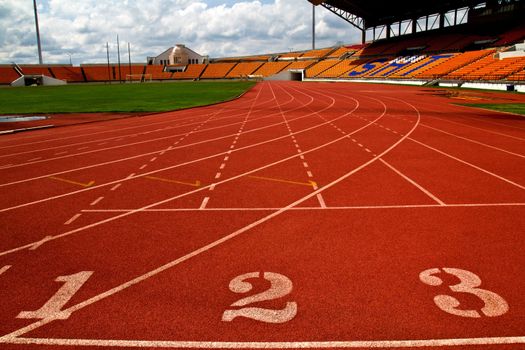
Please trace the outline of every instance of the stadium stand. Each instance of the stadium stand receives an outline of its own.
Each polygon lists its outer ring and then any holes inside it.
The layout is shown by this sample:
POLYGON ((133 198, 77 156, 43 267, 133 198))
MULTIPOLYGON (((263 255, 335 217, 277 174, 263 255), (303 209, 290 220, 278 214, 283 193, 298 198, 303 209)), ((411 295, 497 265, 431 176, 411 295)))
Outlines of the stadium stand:
POLYGON ((68 82, 84 82, 85 80, 80 67, 64 66, 65 67, 59 66, 54 66, 49 68, 57 79, 64 80, 68 82))
POLYGON ((303 52, 289 52, 291 53, 287 53, 279 55, 279 59, 292 59, 300 57, 305 53, 303 52))
POLYGON ((318 76, 321 73, 325 71, 339 63, 340 63, 340 60, 334 59, 328 59, 319 62, 306 70, 305 75, 306 77, 311 78, 318 76))
POLYGON ((171 79, 171 78, 173 74, 172 72, 165 72, 164 69, 165 67, 162 65, 147 65, 146 67, 145 74, 151 74, 152 79, 155 80, 166 80, 171 79))
POLYGON ((237 64, 238 63, 209 63, 201 76, 201 78, 206 79, 218 79, 225 78, 228 74, 237 64))
POLYGON ((348 54, 349 52, 353 53, 357 51, 356 50, 349 47, 342 46, 337 49, 329 54, 326 58, 340 58, 344 55, 348 54))
POLYGON ((287 61, 282 61, 284 62, 268 62, 263 65, 253 73, 253 75, 267 77, 274 75, 279 73, 291 65, 291 62, 287 61))
POLYGON ((332 78, 341 77, 351 70, 362 64, 368 60, 356 59, 347 59, 343 60, 324 71, 320 73, 317 77, 322 78, 332 78))
POLYGON ((254 72, 261 66, 263 65, 263 62, 244 62, 237 64, 226 76, 226 78, 239 78, 245 76, 250 75, 254 72))
POLYGON ((446 75, 455 70, 472 63, 482 58, 495 52, 492 48, 487 50, 472 51, 459 54, 455 55, 448 59, 437 60, 435 65, 431 64, 418 71, 414 76, 418 78, 427 79, 436 79, 446 75))
POLYGON ((25 65, 21 65, 20 67, 24 75, 42 75, 51 76, 52 78, 52 74, 48 66, 41 66, 33 65, 29 66, 25 65))
POLYGON ((174 72, 171 78, 174 79, 198 79, 202 74, 202 73, 206 67, 206 64, 191 64, 186 67, 185 71, 181 72, 174 72))
POLYGON ((9 84, 20 77, 20 76, 11 65, 3 65, 1 66, 0 67, 0 84, 9 84))
POLYGON ((316 61, 307 60, 305 61, 297 61, 293 62, 286 67, 286 69, 290 70, 297 69, 305 69, 314 64, 315 64, 316 61))
POLYGON ((332 52, 335 51, 334 48, 328 48, 324 49, 312 50, 305 52, 303 55, 299 56, 303 59, 308 58, 314 59, 318 59, 322 58, 326 56, 332 52))

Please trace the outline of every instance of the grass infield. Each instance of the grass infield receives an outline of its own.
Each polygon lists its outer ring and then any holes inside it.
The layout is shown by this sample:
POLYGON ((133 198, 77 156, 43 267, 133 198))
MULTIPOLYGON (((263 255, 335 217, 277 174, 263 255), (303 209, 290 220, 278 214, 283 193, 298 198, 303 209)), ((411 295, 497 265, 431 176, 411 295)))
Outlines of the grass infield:
POLYGON ((487 109, 504 112, 512 113, 516 114, 525 115, 525 104, 523 103, 513 103, 509 104, 469 104, 466 106, 470 106, 480 108, 487 109))
POLYGON ((72 85, 48 87, 36 87, 4 88, 0 89, 0 114, 56 113, 93 112, 159 112, 204 105, 230 100, 241 94, 254 85, 254 82, 222 82, 191 82, 135 84, 87 85, 72 85))

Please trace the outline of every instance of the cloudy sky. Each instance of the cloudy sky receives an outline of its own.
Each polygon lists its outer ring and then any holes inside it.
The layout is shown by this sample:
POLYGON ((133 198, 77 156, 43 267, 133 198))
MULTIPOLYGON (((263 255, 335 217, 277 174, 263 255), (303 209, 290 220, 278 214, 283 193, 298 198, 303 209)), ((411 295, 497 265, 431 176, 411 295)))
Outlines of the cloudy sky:
MULTIPOLYGON (((44 63, 68 63, 70 54, 75 65, 82 63, 104 62, 106 58, 105 44, 109 41, 112 61, 116 61, 116 35, 119 34, 122 48, 127 47, 127 42, 131 43, 133 62, 145 62, 147 56, 154 56, 177 43, 183 43, 201 54, 219 57, 311 49, 311 4, 304 0, 245 0, 241 1, 217 0, 38 0, 39 15, 44 59, 44 63)), ((0 0, 0 63, 38 63, 32 0, 0 0)), ((356 43, 360 40, 359 33, 348 24, 323 8, 317 7, 317 47, 332 46, 339 42, 356 43)))

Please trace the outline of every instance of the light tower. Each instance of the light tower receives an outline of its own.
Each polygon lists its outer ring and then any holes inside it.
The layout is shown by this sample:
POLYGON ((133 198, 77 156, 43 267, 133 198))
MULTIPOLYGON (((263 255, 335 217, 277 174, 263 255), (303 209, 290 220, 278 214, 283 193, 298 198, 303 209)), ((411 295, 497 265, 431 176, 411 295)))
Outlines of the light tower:
POLYGON ((37 42, 38 48, 39 64, 42 65, 43 63, 42 53, 40 37, 39 25, 38 18, 38 14, 36 0, 33 0, 34 10, 35 20, 36 30, 37 42))

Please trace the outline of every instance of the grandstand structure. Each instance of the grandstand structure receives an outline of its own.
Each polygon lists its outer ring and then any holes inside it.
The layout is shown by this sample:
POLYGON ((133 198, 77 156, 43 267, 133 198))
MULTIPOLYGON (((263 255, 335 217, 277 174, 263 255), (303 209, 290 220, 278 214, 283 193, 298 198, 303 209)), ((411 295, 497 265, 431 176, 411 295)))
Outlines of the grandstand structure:
POLYGON ((146 76, 155 81, 180 80, 267 78, 285 76, 282 72, 301 72, 301 78, 310 80, 365 81, 426 85, 431 84, 455 85, 490 84, 499 89, 525 90, 525 4, 525 0, 430 0, 423 3, 413 0, 401 0, 394 2, 379 0, 331 0, 327 1, 307 0, 316 5, 325 7, 363 31, 363 39, 372 33, 371 41, 365 43, 324 48, 320 49, 270 54, 266 53, 250 56, 214 58, 194 57, 186 54, 184 60, 178 60, 173 52, 192 51, 181 45, 167 51, 169 58, 149 59, 148 64, 137 64, 123 65, 120 72, 116 64, 83 65, 76 67, 69 65, 0 65, 0 84, 9 84, 24 75, 42 75, 72 83, 125 81, 124 74, 132 80, 141 81, 146 76))

